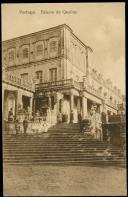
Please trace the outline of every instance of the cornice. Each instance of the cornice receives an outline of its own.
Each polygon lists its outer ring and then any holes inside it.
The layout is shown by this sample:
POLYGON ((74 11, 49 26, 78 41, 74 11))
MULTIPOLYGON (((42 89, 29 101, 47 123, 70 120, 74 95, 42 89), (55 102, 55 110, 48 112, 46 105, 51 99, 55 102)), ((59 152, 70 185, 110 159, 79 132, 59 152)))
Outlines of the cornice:
POLYGON ((41 30, 37 32, 32 33, 20 36, 10 39, 2 41, 2 44, 7 44, 5 43, 13 42, 14 40, 14 42, 20 39, 24 39, 30 37, 31 39, 32 36, 36 36, 43 33, 43 34, 46 33, 51 33, 52 31, 59 30, 64 27, 71 31, 72 33, 72 30, 68 25, 64 24, 61 25, 49 28, 42 30, 41 30))

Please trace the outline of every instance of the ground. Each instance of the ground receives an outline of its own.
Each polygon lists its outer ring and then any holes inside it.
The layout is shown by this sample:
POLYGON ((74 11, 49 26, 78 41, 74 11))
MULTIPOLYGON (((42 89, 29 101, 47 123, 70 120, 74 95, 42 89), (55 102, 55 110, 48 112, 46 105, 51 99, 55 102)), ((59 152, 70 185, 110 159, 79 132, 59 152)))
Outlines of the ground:
POLYGON ((13 166, 5 165, 3 174, 4 184, 4 196, 63 196, 94 196, 92 195, 98 196, 102 196, 106 195, 111 196, 118 196, 116 195, 126 196, 126 169, 117 167, 106 167, 72 166, 26 166, 13 166))

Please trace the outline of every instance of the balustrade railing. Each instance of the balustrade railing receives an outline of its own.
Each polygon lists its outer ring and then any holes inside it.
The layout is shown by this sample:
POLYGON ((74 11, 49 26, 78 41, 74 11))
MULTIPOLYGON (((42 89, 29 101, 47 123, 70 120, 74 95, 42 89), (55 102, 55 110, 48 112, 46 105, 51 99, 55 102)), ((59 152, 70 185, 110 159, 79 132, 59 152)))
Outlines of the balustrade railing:
POLYGON ((111 101, 107 99, 106 98, 105 103, 109 105, 109 106, 113 106, 111 107, 117 108, 117 104, 116 104, 111 101))
POLYGON ((41 83, 35 85, 35 90, 46 89, 47 88, 51 88, 55 87, 55 88, 59 87, 64 88, 62 87, 67 87, 76 86, 76 84, 72 79, 69 79, 65 80, 53 81, 41 83))
POLYGON ((24 80, 20 78, 13 75, 12 75, 5 73, 5 75, 4 73, 2 77, 4 77, 2 79, 3 81, 11 83, 13 85, 15 85, 22 88, 26 88, 28 90, 34 90, 34 88, 32 84, 33 83, 31 83, 27 81, 22 81, 24 80))
POLYGON ((89 85, 90 84, 84 84, 84 82, 78 82, 72 79, 69 79, 65 80, 53 81, 41 83, 35 85, 35 90, 39 90, 52 88, 59 88, 70 87, 68 88, 72 87, 77 88, 79 90, 84 90, 82 89, 89 91, 87 92, 91 93, 96 96, 104 100, 105 100, 106 104, 107 104, 115 108, 117 107, 116 104, 110 101, 106 100, 106 99, 102 93, 101 91, 97 90, 89 85))
POLYGON ((87 84, 86 83, 86 88, 84 85, 84 89, 88 91, 90 93, 94 94, 94 95, 99 97, 103 99, 104 100, 106 101, 104 102, 110 106, 115 107, 113 108, 117 108, 117 105, 113 102, 105 98, 103 94, 102 95, 102 91, 101 93, 100 91, 93 88, 87 84))
POLYGON ((88 85, 85 85, 87 86, 83 88, 86 90, 90 93, 94 94, 94 95, 99 97, 102 98, 103 98, 103 96, 101 92, 92 87, 88 85))

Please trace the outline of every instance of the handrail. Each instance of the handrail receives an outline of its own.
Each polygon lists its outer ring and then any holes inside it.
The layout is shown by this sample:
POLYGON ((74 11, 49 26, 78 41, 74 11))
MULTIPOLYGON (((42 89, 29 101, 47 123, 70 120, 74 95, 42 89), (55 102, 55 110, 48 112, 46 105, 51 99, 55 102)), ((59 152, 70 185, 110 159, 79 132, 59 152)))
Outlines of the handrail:
POLYGON ((58 86, 62 86, 73 85, 73 83, 72 79, 68 79, 66 80, 52 81, 42 83, 36 84, 35 85, 35 89, 45 88, 58 86))

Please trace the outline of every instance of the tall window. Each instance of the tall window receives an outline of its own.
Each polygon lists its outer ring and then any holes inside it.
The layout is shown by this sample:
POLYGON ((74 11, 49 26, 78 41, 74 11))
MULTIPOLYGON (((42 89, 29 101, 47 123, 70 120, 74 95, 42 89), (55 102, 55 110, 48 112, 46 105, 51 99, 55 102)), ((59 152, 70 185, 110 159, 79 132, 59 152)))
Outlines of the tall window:
POLYGON ((29 54, 28 53, 28 48, 24 48, 23 51, 23 58, 28 58, 29 54))
POLYGON ((40 84, 42 81, 42 71, 37 71, 36 74, 36 78, 39 79, 40 84))
POLYGON ((57 68, 53 68, 51 69, 50 70, 50 81, 57 81, 57 68))
POLYGON ((37 55, 42 55, 43 51, 43 45, 41 44, 39 45, 37 45, 37 55))
POLYGON ((50 52, 53 52, 57 50, 57 42, 56 41, 52 41, 50 44, 50 52))
POLYGON ((21 77, 24 82, 28 81, 28 73, 25 73, 21 74, 21 77))
POLYGON ((14 51, 10 51, 9 54, 9 61, 14 61, 14 51))

